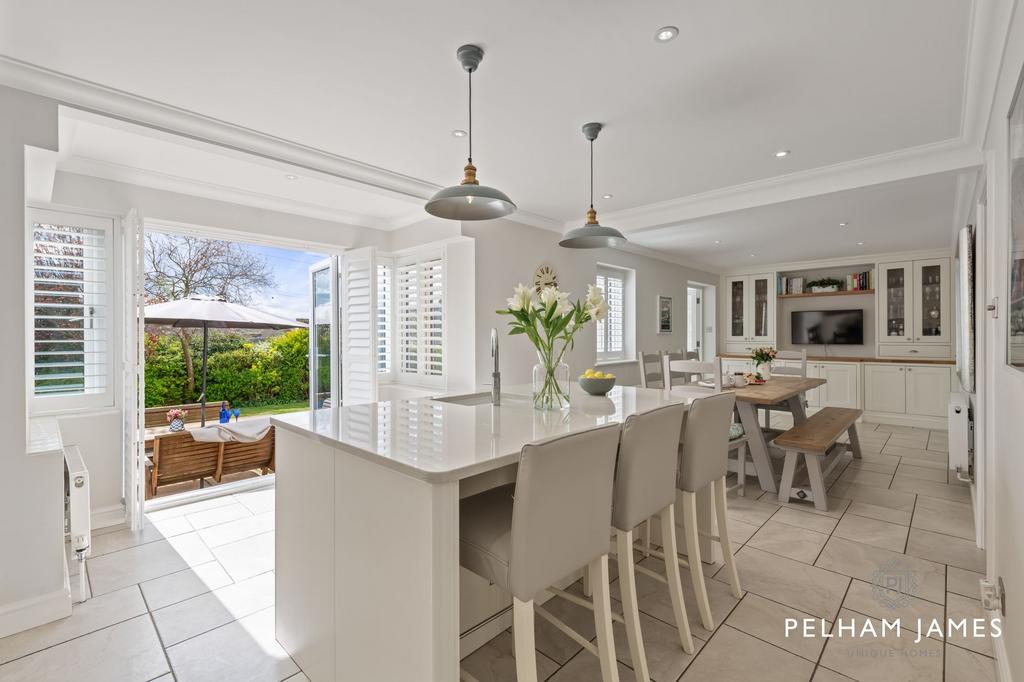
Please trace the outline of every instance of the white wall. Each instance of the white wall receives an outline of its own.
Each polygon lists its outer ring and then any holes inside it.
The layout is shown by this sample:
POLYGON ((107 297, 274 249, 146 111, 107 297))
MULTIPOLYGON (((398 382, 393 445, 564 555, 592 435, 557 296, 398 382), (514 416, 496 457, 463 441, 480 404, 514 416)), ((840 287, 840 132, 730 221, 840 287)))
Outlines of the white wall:
POLYGON ((981 310, 977 323, 994 342, 983 349, 983 373, 978 376, 978 391, 989 390, 991 414, 984 427, 989 479, 986 541, 989 578, 1003 578, 1006 588, 1006 616, 1003 623, 1004 642, 996 650, 1005 655, 1002 671, 1024 680, 1024 531, 1024 497, 1020 493, 1020 485, 1024 478, 1024 460, 1021 456, 1024 436, 1024 373, 1006 365, 1007 279, 1010 226, 1008 127, 1007 117, 1024 63, 1024 13, 1018 3, 1004 54, 986 140, 987 215, 986 226, 988 238, 984 248, 988 273, 985 301, 999 296, 999 318, 995 318, 981 310))
MULTIPOLYGON (((611 249, 575 250, 558 247, 559 234, 503 219, 463 224, 463 234, 475 238, 477 284, 476 289, 476 313, 477 383, 490 383, 491 364, 488 350, 490 329, 495 326, 500 332, 502 381, 505 386, 530 382, 536 356, 528 340, 506 336, 508 318, 494 312, 504 306, 515 285, 521 283, 532 286, 534 270, 541 264, 551 265, 558 275, 560 289, 571 292, 573 298, 585 296, 587 284, 594 284, 597 262, 633 269, 636 275, 637 348, 646 352, 684 348, 686 336, 686 289, 688 281, 716 282, 717 275, 649 257, 611 249), (656 324, 656 303, 658 294, 673 296, 673 334, 658 334, 656 324)), ((567 357, 573 376, 595 364, 595 326, 590 324, 576 336, 575 349, 567 357)), ((635 360, 610 368, 624 384, 635 384, 639 380, 635 360)))
POLYGON ((60 455, 26 455, 27 397, 26 333, 22 321, 26 319, 26 242, 24 173, 26 145, 57 150, 57 102, 0 86, 0 223, 3 227, 6 247, 0 251, 0 284, 5 296, 6 325, 0 325, 0 374, 4 382, 0 397, 0 425, 5 445, 0 451, 0 580, 0 637, 55 616, 50 606, 71 608, 64 588, 63 515, 63 462, 60 455))

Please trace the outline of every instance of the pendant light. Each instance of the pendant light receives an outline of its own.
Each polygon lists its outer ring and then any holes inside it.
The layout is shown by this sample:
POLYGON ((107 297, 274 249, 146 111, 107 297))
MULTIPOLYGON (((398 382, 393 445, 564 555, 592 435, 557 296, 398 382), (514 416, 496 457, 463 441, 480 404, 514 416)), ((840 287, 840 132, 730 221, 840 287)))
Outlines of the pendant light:
POLYGON ((623 235, 616 229, 599 224, 593 202, 594 169, 593 160, 593 144, 603 126, 599 123, 590 122, 584 125, 582 129, 584 136, 590 143, 590 206, 588 211, 586 223, 581 227, 575 228, 567 232, 559 243, 562 247, 580 249, 610 247, 620 245, 627 241, 623 235))
POLYGON ((472 157, 472 74, 478 67, 483 57, 483 50, 475 45, 464 45, 457 49, 457 59, 468 74, 469 111, 468 142, 469 147, 468 162, 464 169, 464 178, 460 184, 443 189, 434 194, 426 204, 424 209, 429 213, 440 218, 463 221, 485 220, 503 217, 514 212, 516 207, 509 197, 498 189, 481 185, 476 178, 476 169, 472 157))

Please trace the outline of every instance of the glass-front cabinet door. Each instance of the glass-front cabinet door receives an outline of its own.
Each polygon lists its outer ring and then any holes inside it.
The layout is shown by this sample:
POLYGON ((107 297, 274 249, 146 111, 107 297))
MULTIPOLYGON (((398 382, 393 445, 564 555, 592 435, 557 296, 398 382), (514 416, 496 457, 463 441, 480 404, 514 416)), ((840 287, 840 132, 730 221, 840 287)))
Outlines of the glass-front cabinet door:
POLYGON ((880 289, 879 302, 882 308, 878 317, 880 342, 912 342, 914 336, 912 315, 913 299, 910 293, 913 289, 914 268, 911 262, 886 263, 879 266, 879 281, 880 289))
POLYGON ((728 277, 726 281, 728 298, 727 313, 727 341, 744 342, 748 340, 748 336, 746 324, 747 297, 747 276, 728 277))
POLYGON ((914 343, 950 343, 951 338, 950 329, 951 323, 949 293, 952 289, 949 285, 949 259, 941 258, 926 260, 914 261, 914 343))
POLYGON ((770 344, 774 339, 774 323, 776 302, 775 277, 771 274, 749 275, 748 284, 750 292, 750 308, 748 314, 749 340, 755 342, 770 344))

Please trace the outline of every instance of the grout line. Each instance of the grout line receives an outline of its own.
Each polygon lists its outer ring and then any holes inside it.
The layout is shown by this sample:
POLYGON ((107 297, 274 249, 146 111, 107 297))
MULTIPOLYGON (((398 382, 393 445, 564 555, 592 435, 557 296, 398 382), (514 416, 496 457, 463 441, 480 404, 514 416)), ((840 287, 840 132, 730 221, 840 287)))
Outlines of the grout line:
POLYGON ((34 655, 69 643, 104 630, 117 626, 138 618, 148 615, 148 611, 140 613, 92 630, 80 634, 62 641, 48 645, 39 649, 11 659, 0 664, 0 670, 8 664, 34 655))
POLYGON ((166 662, 167 662, 168 670, 171 674, 173 680, 177 679, 161 634, 156 624, 153 613, 150 609, 144 594, 141 589, 141 584, 137 583, 136 587, 139 591, 146 609, 151 625, 157 638, 166 662))

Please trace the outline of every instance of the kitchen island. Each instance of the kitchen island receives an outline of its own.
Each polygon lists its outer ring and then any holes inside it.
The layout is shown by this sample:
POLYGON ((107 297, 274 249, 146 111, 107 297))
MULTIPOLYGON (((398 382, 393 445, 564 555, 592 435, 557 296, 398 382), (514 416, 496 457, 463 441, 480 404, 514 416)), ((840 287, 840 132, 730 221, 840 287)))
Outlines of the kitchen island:
MULTIPOLYGON (((534 411, 527 386, 502 390, 500 407, 491 404, 489 391, 463 395, 387 401, 273 416, 276 429, 276 637, 311 680, 438 681, 459 680, 460 635, 505 608, 504 597, 488 594, 486 586, 460 590, 466 602, 460 605, 459 498, 514 481, 521 448, 527 443, 623 420, 629 415, 671 404, 686 404, 709 393, 705 390, 671 390, 615 387, 606 398, 585 395, 573 384, 571 409, 561 412, 534 411)), ((702 525, 713 531, 709 517, 702 525)))

